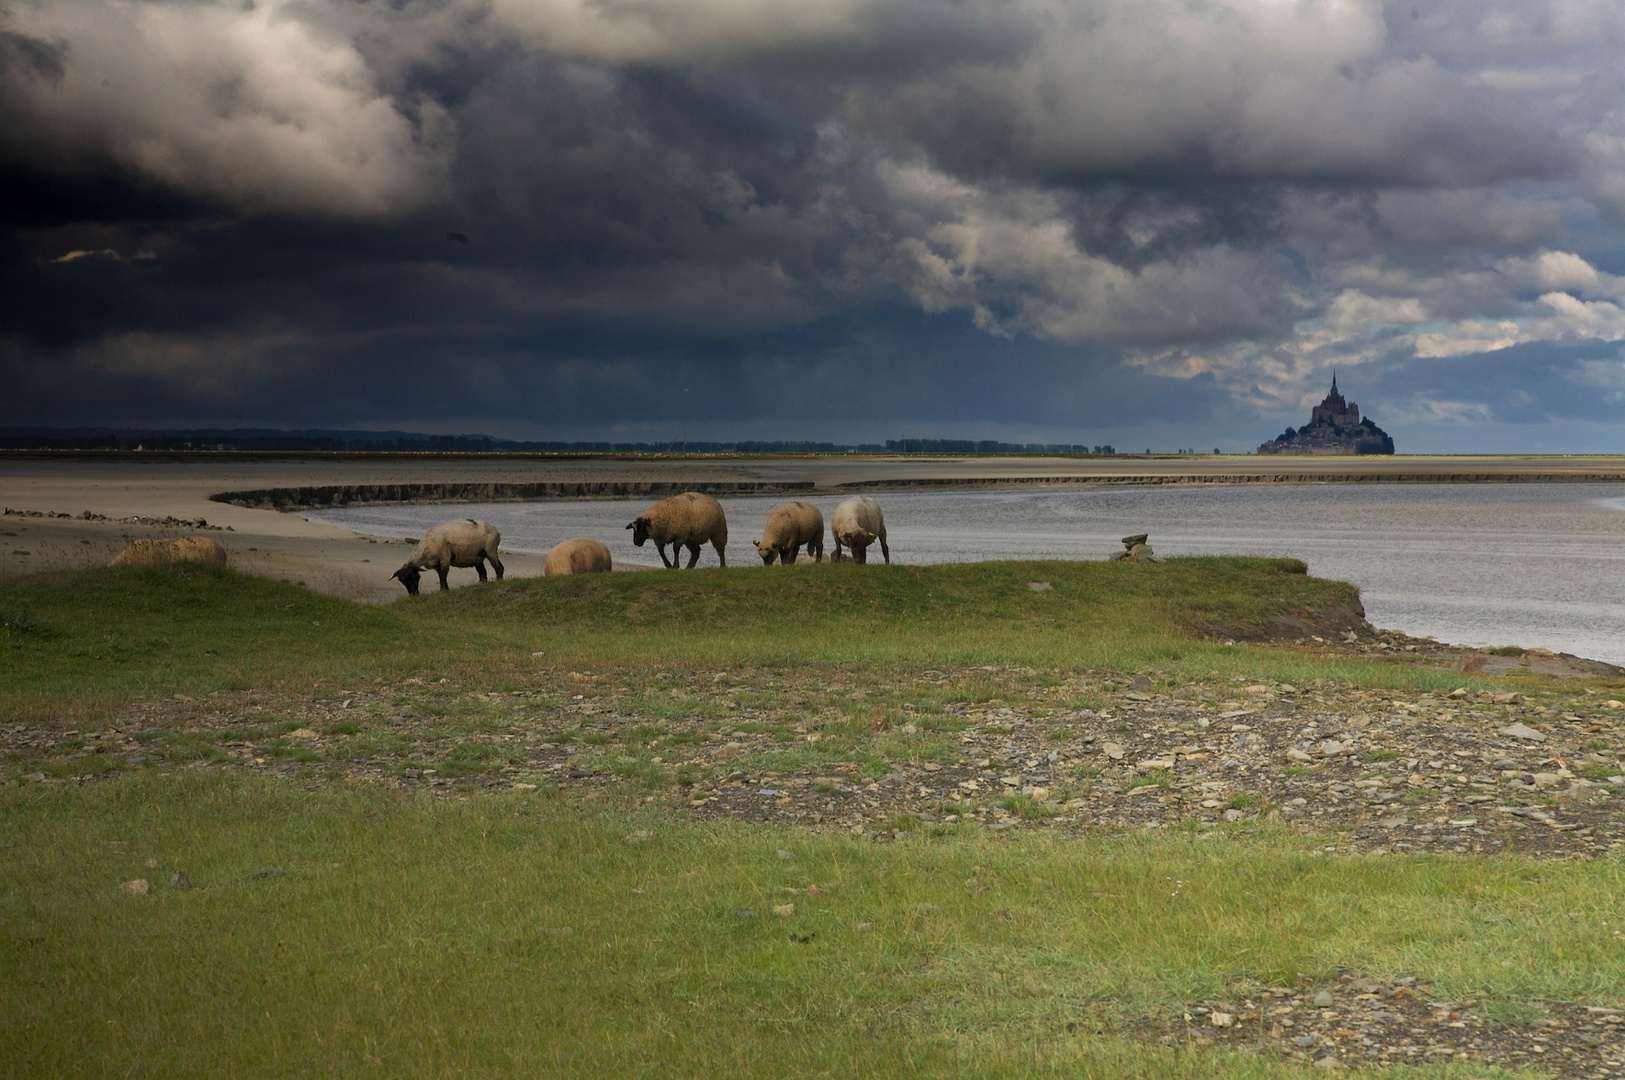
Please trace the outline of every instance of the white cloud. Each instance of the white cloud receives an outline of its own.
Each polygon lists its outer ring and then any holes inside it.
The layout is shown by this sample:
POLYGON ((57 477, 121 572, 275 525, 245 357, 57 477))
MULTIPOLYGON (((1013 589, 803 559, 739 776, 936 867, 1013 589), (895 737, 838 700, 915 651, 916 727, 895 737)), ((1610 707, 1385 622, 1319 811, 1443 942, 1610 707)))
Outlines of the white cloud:
POLYGON ((924 310, 935 313, 968 309, 981 329, 1005 336, 1024 333, 1066 342, 1168 340, 1203 334, 1255 332, 1280 322, 1280 312, 1270 309, 1271 294, 1255 286, 1270 273, 1267 260, 1225 248, 1215 248, 1130 269, 1079 247, 1071 222, 1053 195, 1027 188, 992 190, 959 181, 922 163, 881 162, 878 173, 893 202, 898 226, 910 231, 897 244, 905 287, 924 310))
POLYGON ((60 47, 60 70, 54 78, 15 69, 0 75, 0 98, 14 113, 0 140, 0 157, 60 171, 92 167, 105 155, 138 178, 241 209, 375 216, 399 212, 441 190, 449 128, 442 109, 425 101, 403 103, 382 92, 356 47, 301 20, 302 6, 286 0, 261 0, 257 4, 82 0, 63 4, 20 2, 0 9, 0 29, 60 47))
POLYGON ((52 263, 59 264, 68 264, 84 258, 97 257, 120 261, 121 257, 118 252, 112 249, 89 250, 81 249, 73 249, 58 257, 48 260, 52 263))
POLYGON ((557 54, 618 63, 658 61, 686 62, 736 60, 791 47, 857 41, 868 22, 868 13, 883 6, 863 0, 797 0, 792 4, 775 0, 489 0, 497 22, 531 47, 557 54))

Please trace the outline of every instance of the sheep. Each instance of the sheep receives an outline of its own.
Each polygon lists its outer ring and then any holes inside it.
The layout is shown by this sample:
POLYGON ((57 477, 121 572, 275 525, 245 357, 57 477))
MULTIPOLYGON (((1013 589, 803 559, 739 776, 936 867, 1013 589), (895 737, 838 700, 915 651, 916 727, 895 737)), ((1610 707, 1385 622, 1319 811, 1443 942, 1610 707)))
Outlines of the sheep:
POLYGON ((838 505, 830 521, 835 550, 831 561, 841 561, 847 557, 843 552, 843 544, 849 549, 852 560, 861 565, 866 564, 866 549, 875 539, 879 540, 886 563, 890 563, 889 551, 883 515, 877 502, 868 496, 854 496, 838 505))
POLYGON ((687 547, 691 554, 687 567, 692 570, 698 561, 701 545, 709 541, 714 548, 722 565, 726 567, 725 548, 727 541, 727 527, 724 513, 719 503, 709 495, 691 491, 665 499, 655 504, 626 526, 633 534, 634 545, 640 547, 652 537, 663 564, 668 568, 678 568, 681 547, 687 547), (668 561, 664 548, 667 543, 672 544, 672 558, 668 561))
POLYGON ((483 561, 489 559, 499 580, 503 579, 504 567, 498 556, 500 533, 493 525, 472 519, 456 519, 433 527, 420 539, 406 563, 391 576, 404 585, 410 595, 418 595, 421 570, 432 569, 438 573, 441 591, 448 590, 447 576, 449 569, 455 567, 475 567, 481 582, 488 580, 483 561))
POLYGON ((795 564, 801 546, 805 543, 809 555, 814 556, 816 562, 823 562, 824 524, 822 515, 817 507, 803 501, 793 501, 777 507, 771 512, 764 529, 763 538, 755 543, 764 565, 772 565, 776 557, 785 565, 795 564))
POLYGON ((110 562, 109 566, 152 565, 176 562, 195 562, 223 566, 227 564, 227 553, 219 541, 206 537, 183 537, 166 539, 137 539, 110 562))
POLYGON ((599 541, 589 538, 577 538, 561 542, 550 550, 546 557, 544 568, 544 576, 570 575, 612 571, 612 558, 609 549, 599 541))

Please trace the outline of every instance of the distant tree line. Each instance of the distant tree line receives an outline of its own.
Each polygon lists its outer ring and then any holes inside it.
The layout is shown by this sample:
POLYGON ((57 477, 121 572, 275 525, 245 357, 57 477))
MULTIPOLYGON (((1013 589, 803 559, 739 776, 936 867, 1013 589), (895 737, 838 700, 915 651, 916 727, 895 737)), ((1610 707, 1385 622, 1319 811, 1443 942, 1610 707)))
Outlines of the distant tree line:
POLYGON ((905 439, 866 444, 784 440, 634 442, 511 440, 482 435, 429 435, 420 433, 331 430, 218 429, 0 428, 0 450, 101 450, 312 452, 519 453, 826 453, 1105 455, 1117 453, 1110 445, 1015 443, 987 440, 905 439))
POLYGON ((1013 443, 989 440, 919 439, 886 440, 885 451, 893 453, 953 454, 1050 455, 1112 455, 1118 452, 1109 444, 1092 446, 1080 444, 1042 443, 1013 443))

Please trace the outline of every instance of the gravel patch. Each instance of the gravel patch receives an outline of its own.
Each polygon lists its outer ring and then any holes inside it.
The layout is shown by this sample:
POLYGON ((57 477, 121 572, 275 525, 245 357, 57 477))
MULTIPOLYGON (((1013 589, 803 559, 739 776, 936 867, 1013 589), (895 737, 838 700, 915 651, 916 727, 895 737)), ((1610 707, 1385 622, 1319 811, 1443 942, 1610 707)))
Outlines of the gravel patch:
POLYGON ((1625 1075, 1625 1015, 1616 1009, 1573 1005, 1553 1006, 1547 1016, 1528 1022, 1495 1022, 1484 1016, 1475 1000, 1448 1001, 1412 978, 1390 983, 1347 974, 1334 984, 1318 985, 1305 981, 1293 986, 1264 988, 1227 1000, 1193 1002, 1175 1015, 1150 1017, 1128 1029, 1128 1034, 1162 1044, 1259 1052, 1333 1068, 1371 1068, 1451 1064, 1528 1068, 1575 1080, 1607 1080, 1625 1075))

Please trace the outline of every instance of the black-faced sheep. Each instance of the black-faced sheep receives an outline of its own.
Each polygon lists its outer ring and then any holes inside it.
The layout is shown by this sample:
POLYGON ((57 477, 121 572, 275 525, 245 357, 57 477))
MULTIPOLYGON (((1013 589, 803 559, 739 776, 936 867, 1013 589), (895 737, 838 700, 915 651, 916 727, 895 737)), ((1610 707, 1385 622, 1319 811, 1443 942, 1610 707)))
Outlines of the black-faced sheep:
POLYGON ((182 537, 166 539, 137 539, 110 562, 109 566, 150 565, 178 562, 195 562, 223 566, 227 564, 227 553, 219 541, 206 537, 182 537))
POLYGON ((806 545, 808 554, 814 556, 816 562, 823 562, 824 536, 824 520, 817 506, 801 501, 792 501, 774 509, 767 520, 762 539, 756 542, 756 547, 765 565, 772 565, 776 557, 784 565, 795 564, 801 545, 806 545))
POLYGON ((589 538, 577 538, 561 542, 549 551, 544 562, 544 576, 572 575, 612 571, 612 558, 609 549, 599 541, 589 538))
POLYGON ((503 578, 504 568, 498 556, 500 533, 493 525, 473 519, 456 519, 434 527, 425 533, 404 565, 391 576, 404 585, 410 595, 418 595, 421 570, 434 570, 438 573, 441 591, 448 589, 447 574, 452 567, 474 567, 482 583, 488 579, 483 561, 489 559, 499 581, 503 578))
POLYGON ((722 565, 726 566, 727 525, 722 507, 713 497, 697 492, 687 492, 659 501, 625 527, 633 532, 634 545, 640 547, 649 539, 653 538, 663 564, 669 569, 679 566, 680 548, 687 547, 691 554, 688 566, 691 570, 698 561, 701 546, 708 541, 712 544, 722 565), (672 544, 672 558, 668 560, 664 549, 667 544, 672 544))
POLYGON ((833 562, 844 560, 843 545, 850 550, 851 559, 861 565, 866 563, 866 549, 875 539, 879 540, 886 563, 890 562, 883 515, 877 502, 868 496, 854 496, 838 505, 831 519, 831 530, 834 540, 833 562))

